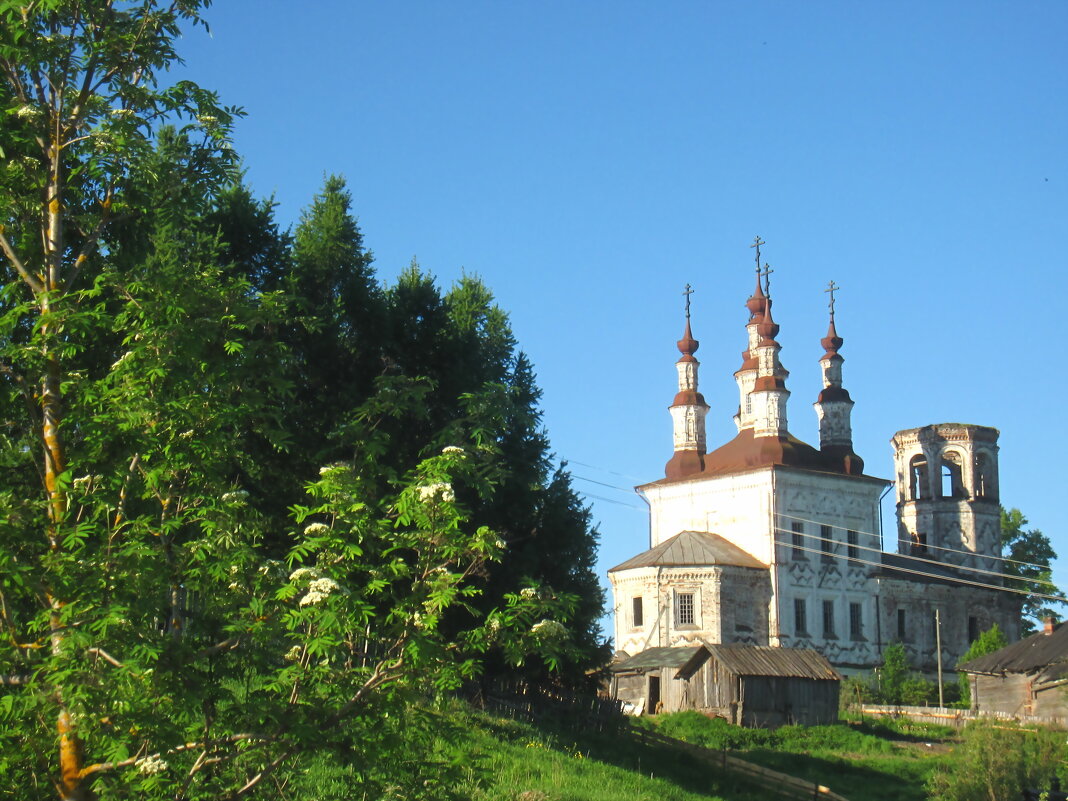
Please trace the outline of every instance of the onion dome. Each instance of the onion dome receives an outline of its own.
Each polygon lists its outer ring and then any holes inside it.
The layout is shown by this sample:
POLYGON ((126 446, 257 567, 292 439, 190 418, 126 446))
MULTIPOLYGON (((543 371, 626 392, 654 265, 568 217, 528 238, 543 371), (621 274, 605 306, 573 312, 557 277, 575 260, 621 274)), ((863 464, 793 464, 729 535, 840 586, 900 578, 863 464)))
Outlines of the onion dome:
POLYGON ((693 338, 689 318, 687 317, 684 334, 682 338, 677 343, 678 350, 683 354, 682 361, 689 360, 693 360, 693 355, 699 347, 699 341, 693 338))
POLYGON ((746 302, 746 306, 750 312, 751 316, 751 321, 756 318, 764 316, 767 304, 767 299, 763 291, 761 284, 759 267, 758 266, 756 281, 756 287, 754 292, 746 302))
POLYGON ((832 315, 826 337, 821 340, 821 344, 824 348, 825 352, 821 359, 833 357, 839 359, 843 359, 838 352, 844 341, 837 333, 833 315, 832 315))
POLYGON ((774 321, 772 317, 772 302, 770 298, 765 298, 765 309, 762 321, 759 324, 757 330, 761 338, 761 345, 774 343, 774 338, 779 332, 780 328, 774 321))

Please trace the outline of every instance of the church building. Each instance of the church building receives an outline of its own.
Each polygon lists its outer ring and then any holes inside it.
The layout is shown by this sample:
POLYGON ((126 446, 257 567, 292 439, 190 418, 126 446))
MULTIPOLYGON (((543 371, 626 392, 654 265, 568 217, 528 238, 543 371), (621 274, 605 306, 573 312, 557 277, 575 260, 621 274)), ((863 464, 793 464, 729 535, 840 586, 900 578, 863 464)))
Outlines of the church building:
POLYGON ((635 488, 650 508, 650 548, 608 571, 614 597, 616 649, 632 656, 649 649, 700 644, 741 644, 816 649, 842 673, 867 670, 881 663, 881 652, 891 641, 903 642, 913 667, 934 673, 939 657, 944 670, 952 670, 973 639, 996 622, 1012 642, 1019 638, 1020 601, 1001 587, 996 429, 977 425, 939 424, 900 431, 892 437, 896 471, 893 482, 864 473, 864 461, 853 451, 851 417, 854 402, 843 385, 842 337, 836 331, 832 281, 829 325, 819 359, 823 386, 814 403, 821 438, 816 448, 789 433, 787 371, 780 360, 780 328, 774 321, 767 266, 761 271, 758 238, 756 286, 747 302, 746 347, 735 376, 739 393, 736 437, 710 451, 706 447, 705 420, 709 407, 698 388, 698 344, 691 329, 688 293, 684 334, 678 342, 678 390, 670 406, 675 448, 661 478, 635 488), (893 488, 897 498, 896 554, 884 551, 880 509, 882 496, 893 488))

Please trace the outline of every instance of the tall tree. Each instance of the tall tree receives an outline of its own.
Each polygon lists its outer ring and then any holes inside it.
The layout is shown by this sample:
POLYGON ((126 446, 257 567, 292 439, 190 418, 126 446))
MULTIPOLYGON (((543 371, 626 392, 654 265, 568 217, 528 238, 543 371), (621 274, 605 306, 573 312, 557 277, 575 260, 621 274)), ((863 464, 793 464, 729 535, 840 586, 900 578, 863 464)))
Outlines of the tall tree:
POLYGON ((1021 628, 1024 633, 1035 632, 1037 621, 1047 617, 1059 618, 1060 614, 1054 607, 1064 605, 1055 598, 1064 594, 1053 582, 1051 564, 1057 555, 1052 546, 1050 539, 1038 529, 1025 529, 1029 521, 1018 508, 1006 509, 1001 507, 1001 533, 1002 551, 1009 559, 1004 564, 1003 572, 1015 577, 1006 581, 1008 586, 1027 591, 1021 610, 1021 628))
MULTIPOLYGON (((166 116, 185 115, 196 120, 186 128, 210 141, 224 142, 234 111, 220 106, 213 94, 185 81, 162 89, 159 76, 177 57, 172 46, 182 24, 197 24, 203 3, 193 0, 172 5, 148 0, 119 8, 112 3, 62 2, 0 6, 0 69, 4 82, 4 145, 19 155, 3 172, 0 243, 5 272, 5 297, 13 303, 15 320, 8 320, 12 347, 5 355, 5 368, 28 401, 40 467, 40 495, 46 513, 38 535, 47 548, 49 567, 40 577, 42 597, 48 611, 47 649, 57 661, 69 650, 72 584, 60 577, 58 566, 71 564, 77 521, 72 506, 66 415, 73 375, 71 358, 83 345, 77 334, 87 324, 86 303, 96 289, 94 275, 107 251, 101 246, 113 222, 140 210, 136 166, 152 149, 152 131, 166 116), (10 277, 21 281, 21 291, 10 287, 10 277)), ((84 763, 69 693, 56 686, 56 719, 61 768, 59 783, 62 797, 82 797, 84 763)), ((200 163, 205 169, 226 171, 228 164, 214 155, 200 163)))

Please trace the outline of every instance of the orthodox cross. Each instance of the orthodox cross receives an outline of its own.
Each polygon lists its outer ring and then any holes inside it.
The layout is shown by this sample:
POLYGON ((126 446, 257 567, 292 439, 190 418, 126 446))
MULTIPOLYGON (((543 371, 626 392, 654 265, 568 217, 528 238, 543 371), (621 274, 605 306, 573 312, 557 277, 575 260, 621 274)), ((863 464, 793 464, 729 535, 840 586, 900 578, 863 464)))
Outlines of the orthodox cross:
POLYGON ((690 297, 694 291, 688 282, 685 287, 685 291, 682 293, 685 297, 685 311, 687 320, 690 320, 690 309, 691 301, 690 297))
POLYGON ((758 269, 758 278, 763 276, 765 283, 764 292, 766 296, 770 297, 770 274, 774 272, 774 271, 766 262, 762 271, 758 269))
POLYGON ((828 283, 828 288, 823 291, 829 293, 830 298, 829 302, 830 316, 832 321, 834 320, 835 310, 835 297, 834 293, 841 288, 832 280, 828 283))
POLYGON ((761 270, 760 265, 760 245, 766 244, 758 235, 754 239, 754 243, 750 247, 756 249, 756 270, 759 276, 761 270))

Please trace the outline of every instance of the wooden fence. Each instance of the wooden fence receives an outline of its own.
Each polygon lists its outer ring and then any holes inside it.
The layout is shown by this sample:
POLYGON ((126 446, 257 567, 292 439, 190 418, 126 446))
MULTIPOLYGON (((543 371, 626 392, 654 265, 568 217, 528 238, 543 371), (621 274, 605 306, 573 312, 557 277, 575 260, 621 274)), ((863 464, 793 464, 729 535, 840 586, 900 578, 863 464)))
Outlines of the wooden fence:
POLYGON ((802 801, 812 800, 847 801, 844 797, 832 791, 826 786, 763 767, 731 755, 725 750, 715 750, 692 744, 654 732, 635 729, 632 736, 646 743, 670 746, 682 750, 712 766, 726 773, 733 773, 777 796, 802 801))
POLYGON ((883 705, 863 705, 858 708, 862 715, 876 717, 906 718, 914 721, 952 726, 959 728, 972 721, 1012 721, 1027 725, 1038 725, 1054 728, 1068 729, 1068 718, 1060 717, 1013 715, 1009 713, 940 707, 895 706, 883 705))

